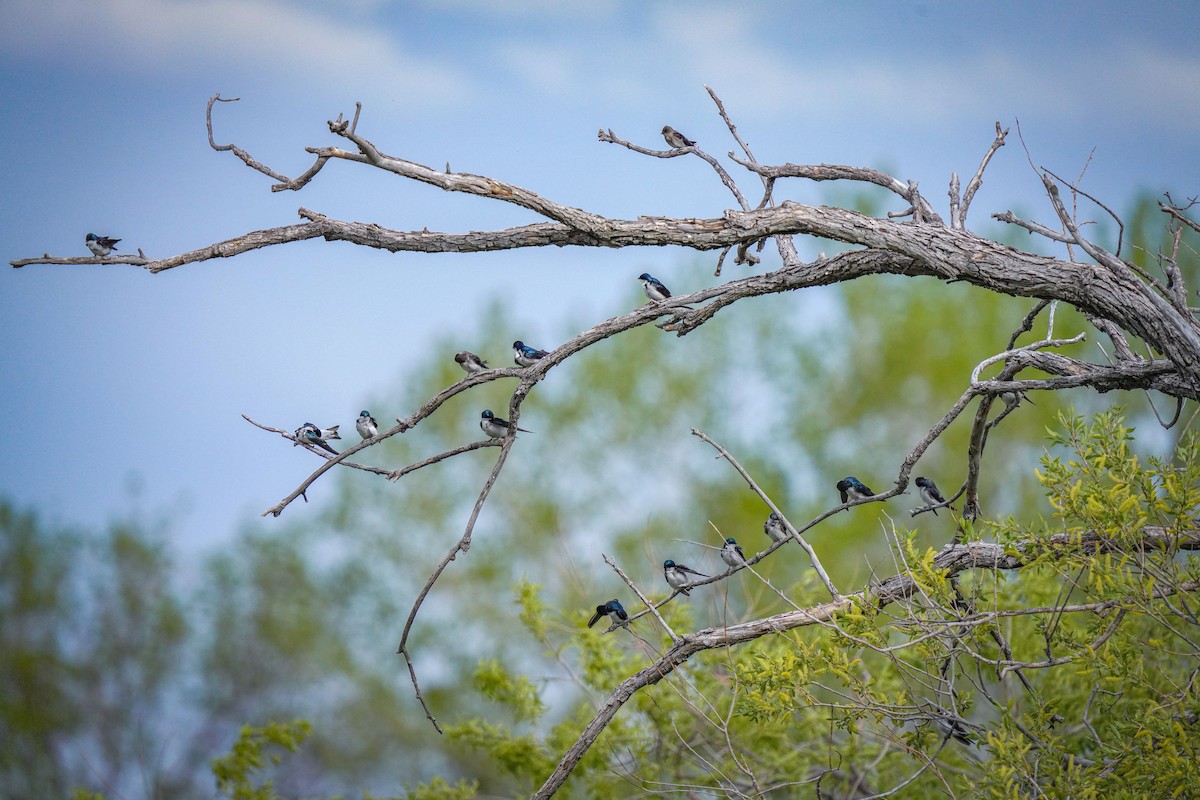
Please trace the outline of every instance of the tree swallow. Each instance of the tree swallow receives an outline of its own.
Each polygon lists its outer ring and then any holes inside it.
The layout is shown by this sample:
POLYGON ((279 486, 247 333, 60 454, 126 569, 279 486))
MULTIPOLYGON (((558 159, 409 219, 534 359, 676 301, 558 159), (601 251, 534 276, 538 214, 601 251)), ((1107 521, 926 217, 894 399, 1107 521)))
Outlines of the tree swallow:
POLYGON ((455 360, 468 374, 472 374, 480 372, 488 368, 486 363, 477 355, 468 351, 461 351, 454 356, 455 360))
POLYGON ((726 539, 721 551, 721 556, 724 562, 731 567, 736 567, 745 564, 745 558, 743 550, 732 537, 726 539))
POLYGON ((664 576, 667 582, 672 588, 677 589, 684 595, 689 595, 689 590, 682 587, 691 582, 687 576, 690 574, 704 578, 708 576, 698 572, 682 564, 678 564, 672 560, 669 559, 664 562, 664 576))
POLYGON ((772 511, 764 524, 764 533, 774 542, 783 542, 790 538, 789 534, 783 523, 782 517, 776 512, 772 511))
MULTIPOLYGON (((495 416, 492 411, 486 409, 482 412, 480 426, 486 435, 492 438, 503 438, 513 426, 509 421, 495 416)), ((532 432, 522 428, 516 427, 516 431, 527 432, 532 432)))
POLYGON ((1036 405, 1024 392, 1010 391, 1006 391, 999 394, 1000 399, 1005 403, 1006 410, 1010 410, 1019 405, 1022 401, 1030 403, 1032 405, 1036 405))
POLYGON ((638 277, 643 283, 643 288, 646 295, 651 301, 657 302, 661 302, 672 297, 671 293, 663 283, 648 273, 643 273, 638 277))
MULTIPOLYGON (((310 422, 306 422, 301 427, 296 430, 294 434, 297 440, 296 444, 304 443, 318 446, 330 453, 335 455, 339 454, 325 442, 326 437, 322 430, 310 422)), ((336 434, 336 425, 334 431, 336 434)))
POLYGON ((548 351, 541 350, 525 345, 522 341, 518 340, 513 343, 514 356, 514 360, 519 366, 526 367, 532 366, 540 359, 548 355, 548 351))
POLYGON ((356 422, 357 431, 364 440, 374 437, 378 432, 378 426, 377 422, 370 414, 368 410, 362 410, 356 422))
POLYGON ((616 626, 627 620, 628 616, 625 610, 617 599, 613 599, 602 605, 597 606, 593 615, 588 624, 589 628, 593 627, 601 618, 607 615, 610 618, 612 625, 616 626))
POLYGON ((693 146, 697 143, 690 139, 670 126, 665 124, 661 132, 667 144, 672 148, 676 149, 693 146))
MULTIPOLYGON (((946 502, 944 497, 939 490, 934 481, 922 476, 916 478, 915 485, 919 488, 921 497, 927 506, 932 506, 944 504, 946 502)), ((936 508, 932 508, 933 514, 937 514, 936 508)))
POLYGON ((108 256, 112 251, 116 250, 116 244, 122 240, 103 236, 98 236, 93 233, 87 233, 85 239, 85 245, 95 256, 100 257, 108 256))
POLYGON ((837 483, 836 486, 840 493, 842 503, 844 504, 851 500, 865 499, 874 496, 874 492, 855 477, 853 476, 848 476, 837 483))
POLYGON ((970 734, 969 729, 964 722, 947 714, 945 718, 940 718, 935 719, 935 724, 941 734, 946 738, 952 738, 961 743, 968 746, 974 744, 974 739, 970 734))

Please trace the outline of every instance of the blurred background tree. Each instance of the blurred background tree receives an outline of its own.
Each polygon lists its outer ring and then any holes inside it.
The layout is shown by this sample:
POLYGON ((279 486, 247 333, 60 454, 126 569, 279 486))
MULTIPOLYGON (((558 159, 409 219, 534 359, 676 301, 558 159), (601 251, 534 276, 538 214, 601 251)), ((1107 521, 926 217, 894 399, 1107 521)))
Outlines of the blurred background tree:
MULTIPOLYGON (((728 466, 688 432, 697 427, 731 450, 792 520, 806 520, 837 503, 836 480, 852 473, 877 490, 889 488, 898 462, 960 395, 975 364, 1002 349, 1033 302, 921 278, 879 277, 741 303, 682 339, 645 327, 595 345, 559 368, 523 405, 521 438, 481 517, 470 552, 450 565, 425 604, 411 646, 428 703, 448 727, 447 737, 436 736, 412 694, 403 662, 394 652, 411 603, 433 567, 457 541, 494 458, 487 449, 407 476, 397 483, 350 469, 311 490, 339 494, 330 511, 246 527, 232 546, 198 565, 175 565, 160 522, 121 522, 100 533, 48 529, 34 514, 0 506, 0 675, 2 681, 0 793, 13 798, 63 796, 74 786, 124 797, 184 797, 207 793, 209 760, 231 747, 242 725, 303 717, 314 725, 311 739, 274 775, 275 789, 287 797, 357 791, 388 792, 438 776, 471 778, 485 795, 523 794, 536 787, 612 685, 646 662, 641 645, 583 627, 597 602, 633 597, 600 557, 609 553, 644 590, 665 594, 661 562, 670 557, 710 575, 723 569, 716 551, 725 536, 734 536, 750 555, 768 545, 761 528, 768 510, 728 466)), ((763 682, 756 660, 788 658, 787 647, 766 640, 749 648, 705 654, 687 669, 688 692, 663 685, 636 698, 636 714, 618 721, 576 774, 581 796, 630 796, 610 764, 655 764, 654 780, 701 782, 703 775, 739 769, 735 760, 715 760, 732 740, 780 770, 827 760, 828 714, 790 710, 784 699, 744 701, 723 727, 697 720, 697 708, 721 718, 733 708, 704 705, 738 680, 763 682)), ((1078 390, 1038 396, 1009 416, 988 444, 981 495, 986 517, 1034 526, 1053 511, 1033 474, 1060 409, 1100 410, 1111 398, 1078 390)), ((938 549, 955 534, 950 514, 908 516, 921 503, 912 490, 903 499, 857 507, 824 523, 809 537, 835 582, 846 591, 897 570, 897 529, 915 531, 910 547, 938 549)), ((462 376, 452 354, 467 348, 500 365, 525 326, 498 302, 472 327, 447 333, 425 367, 366 405, 384 425, 462 376)), ((476 438, 482 409, 506 410, 514 382, 499 381, 454 398, 419 428, 370 450, 373 464, 400 465, 476 438)), ((668 605, 668 620, 680 630, 736 622, 789 608, 777 594, 745 572, 668 605)), ((800 606, 823 598, 803 552, 790 546, 755 569, 800 606)), ((940 438, 913 473, 933 477, 948 495, 964 480, 969 418, 940 438)), ((1134 447, 1169 454, 1182 425, 1163 435, 1142 395, 1119 397, 1142 436, 1134 447)), ((1126 235, 1148 263, 1160 247, 1161 214, 1143 197, 1129 214, 1126 235)), ((830 780, 883 789, 912 764, 873 749, 878 777, 864 783, 846 769, 830 780)), ((1065 354, 1095 356, 1097 334, 1078 314, 1059 308, 1055 335, 1090 334, 1065 354)), ((797 633, 812 661, 846 679, 850 672, 817 647, 825 631, 797 633)), ((645 301, 634 277, 643 269, 630 253, 628 309, 645 301)), ((562 339, 593 321, 572 320, 561 324, 562 339)), ((1184 271, 1195 286, 1198 262, 1191 252, 1184 271)), ((708 259, 694 260, 696 274, 712 269, 708 259)), ((297 449, 298 473, 313 462, 297 449)), ((1047 335, 1043 323, 1020 342, 1047 335)))

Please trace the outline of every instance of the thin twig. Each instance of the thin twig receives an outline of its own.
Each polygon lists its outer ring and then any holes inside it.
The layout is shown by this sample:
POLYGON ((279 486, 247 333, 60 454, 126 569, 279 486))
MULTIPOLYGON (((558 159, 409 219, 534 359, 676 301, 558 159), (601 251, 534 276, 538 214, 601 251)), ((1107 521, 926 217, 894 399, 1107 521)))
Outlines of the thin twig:
MULTIPOLYGON (((694 428, 690 432, 714 448, 739 474, 756 494, 774 511, 783 515, 739 462, 721 445, 717 443, 704 433, 694 428)), ((800 533, 785 521, 790 533, 799 543, 809 556, 812 564, 820 579, 835 601, 842 596, 829 577, 815 552, 800 533)))
POLYGON ((421 697, 412 659, 407 647, 410 634, 417 615, 425 599, 444 570, 460 553, 465 554, 469 549, 474 528, 484 504, 505 462, 515 438, 509 435, 502 440, 501 451, 476 501, 462 537, 439 563, 433 571, 415 600, 407 618, 398 647, 396 652, 405 658, 416 693, 426 711, 427 716, 437 731, 441 733, 441 728, 421 697))
POLYGON ((645 606, 669 635, 673 643, 678 644, 681 640, 658 612, 655 604, 650 601, 640 589, 616 564, 608 555, 604 554, 602 556, 605 563, 609 565, 626 584, 634 591, 645 606))

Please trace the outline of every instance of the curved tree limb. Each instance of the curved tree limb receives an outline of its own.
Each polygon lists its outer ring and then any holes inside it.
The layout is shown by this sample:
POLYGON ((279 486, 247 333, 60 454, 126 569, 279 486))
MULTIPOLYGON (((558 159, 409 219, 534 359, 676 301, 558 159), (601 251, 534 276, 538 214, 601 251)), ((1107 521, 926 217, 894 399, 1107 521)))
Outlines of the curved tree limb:
MULTIPOLYGON (((712 319, 721 309, 743 299, 886 274, 968 283, 988 291, 1040 300, 995 361, 1005 362, 995 379, 979 380, 981 364, 960 398, 903 460, 894 488, 867 501, 851 501, 821 513, 799 530, 786 526, 804 546, 803 532, 855 504, 893 497, 905 491, 909 474, 923 453, 978 395, 981 399, 972 429, 963 518, 977 517, 979 465, 988 433, 1012 408, 988 421, 992 399, 1001 393, 1089 386, 1100 392, 1134 388, 1159 390, 1176 398, 1200 399, 1200 326, 1178 269, 1166 264, 1167 284, 1085 238, 1048 170, 1037 170, 1061 224, 1061 232, 1007 213, 997 217, 1069 248, 1067 261, 993 243, 964 229, 966 216, 986 168, 1009 132, 996 125, 996 136, 960 200, 957 174, 950 184, 950 224, 945 224, 913 182, 861 167, 834 165, 761 165, 743 141, 715 93, 708 91, 744 156, 727 155, 763 183, 763 199, 752 209, 734 179, 715 157, 693 146, 663 152, 640 147, 601 129, 599 139, 657 159, 694 155, 707 162, 735 199, 738 207, 708 219, 656 217, 614 219, 553 201, 518 185, 480 175, 439 170, 387 154, 358 132, 361 105, 350 119, 328 120, 328 132, 351 146, 306 147, 316 161, 296 179, 277 173, 234 144, 218 145, 213 133, 212 108, 226 99, 214 94, 205 110, 209 144, 275 181, 271 191, 301 190, 332 161, 360 164, 441 189, 510 203, 534 214, 541 221, 502 230, 451 233, 393 230, 376 224, 338 220, 301 207, 299 224, 254 231, 189 252, 151 261, 143 255, 100 259, 44 257, 10 262, 15 268, 31 264, 132 264, 153 273, 275 245, 320 237, 393 252, 478 252, 554 245, 611 248, 672 246, 698 251, 719 250, 717 273, 731 250, 737 263, 754 265, 768 238, 775 238, 783 267, 615 316, 568 340, 531 368, 494 370, 472 375, 439 393, 394 427, 325 460, 292 494, 264 513, 278 515, 316 480, 339 464, 395 477, 486 445, 502 449, 475 503, 462 537, 432 572, 409 612, 398 648, 428 719, 441 731, 421 693, 407 643, 420 607, 447 565, 470 547, 474 526, 512 446, 514 438, 468 443, 394 471, 348 462, 347 456, 413 428, 458 393, 498 378, 518 378, 508 409, 514 427, 527 394, 557 365, 600 340, 672 315, 662 327, 683 336, 712 319), (1072 303, 1113 341, 1117 364, 1093 364, 1040 349, 1063 342, 1051 339, 1015 349, 1016 339, 1048 305, 1051 331, 1057 302, 1072 303), (878 218, 843 209, 773 201, 776 182, 790 178, 868 182, 886 188, 910 204, 907 210, 878 218), (805 264, 798 258, 792 236, 825 237, 857 249, 805 264), (1049 376, 1021 381, 1015 377, 1028 367, 1049 376), (1134 346, 1156 354, 1152 359, 1134 356, 1134 346), (1075 247, 1096 263, 1075 261, 1075 247)), ((822 571, 832 602, 744 623, 672 637, 674 646, 649 666, 620 684, 535 797, 552 795, 623 704, 641 688, 656 683, 697 652, 734 645, 811 624, 831 622, 854 602, 893 603, 918 591, 915 581, 904 571, 854 596, 842 597, 822 571)), ((968 568, 1019 569, 1024 553, 981 543, 954 544, 939 552, 934 565, 952 577, 968 568)), ((1107 541, 1048 538, 1025 542, 1027 548, 1106 548, 1107 541)), ((1176 250, 1182 228, 1200 229, 1174 202, 1164 208, 1176 226, 1176 250)), ((1169 542, 1180 549, 1200 549, 1200 534, 1190 530, 1169 542)), ((1164 546, 1165 532, 1142 531, 1146 549, 1164 546)), ((775 507, 729 454, 708 438, 769 505, 775 507)), ((787 542, 779 542, 748 560, 752 565, 787 542)), ((292 440, 288 432, 251 422, 292 440)), ((1082 190, 1058 178, 1078 198, 1082 190)), ((722 580, 737 569, 695 584, 722 580)), ((656 611, 667 599, 630 618, 656 611)))
MULTIPOLYGON (((595 220, 584 233, 560 223, 546 223, 503 231, 462 234, 402 233, 363 223, 346 223, 314 215, 321 222, 263 231, 146 265, 152 272, 273 244, 318 236, 384 249, 465 252, 560 243, 615 247, 676 245, 700 250, 721 248, 772 236, 800 233, 834 239, 867 248, 737 281, 734 293, 693 319, 699 324, 722 306, 746 296, 842 282, 873 274, 895 274, 934 277, 946 282, 964 281, 1002 294, 1064 300, 1088 314, 1108 320, 1139 337, 1178 366, 1182 383, 1200 393, 1200 326, 1191 314, 1184 315, 1129 273, 1027 253, 951 228, 882 220, 847 210, 785 202, 781 206, 744 212, 730 210, 720 219, 640 218, 636 220, 595 220)), ((686 323, 679 331, 685 333, 696 325, 686 323)))
MULTIPOLYGON (((615 689, 539 789, 532 796, 532 800, 544 800, 554 795, 622 706, 640 690, 656 684, 697 653, 712 649, 733 647, 765 636, 832 621, 854 604, 867 602, 882 607, 911 596, 919 590, 917 582, 907 573, 898 573, 865 590, 825 603, 735 625, 707 629, 686 635, 653 663, 626 679, 615 689)), ((1022 568, 1028 559, 1041 552, 1066 553, 1116 552, 1119 546, 1111 540, 1097 534, 1058 534, 1041 539, 1031 539, 1009 547, 990 543, 948 544, 934 557, 934 567, 950 577, 967 570, 1014 570, 1022 568)), ((1142 530, 1141 546, 1148 550, 1200 550, 1200 528, 1174 534, 1157 527, 1149 527, 1142 530)), ((1194 583, 1159 588, 1165 596, 1176 591, 1196 592, 1194 583)))
MULTIPOLYGON (((330 132, 355 144, 357 152, 334 147, 309 148, 317 157, 360 163, 449 191, 463 192, 521 206, 550 221, 508 230, 452 234, 396 231, 374 225, 340 221, 301 209, 310 223, 255 232, 180 255, 140 264, 153 272, 267 246, 319 236, 393 251, 462 252, 550 245, 618 247, 672 245, 698 250, 744 248, 769 238, 800 234, 823 237, 881 252, 868 272, 845 271, 802 282, 814 286, 882 272, 933 276, 945 281, 964 281, 1004 294, 1066 300, 1088 315, 1111 321, 1178 365, 1184 384, 1200 389, 1200 328, 1193 314, 1166 299, 1131 272, 1127 264, 1084 239, 1057 197, 1057 187, 1044 172, 1043 181, 1069 237, 1102 265, 1098 267, 1029 254, 944 225, 914 187, 875 170, 830 165, 766 167, 749 158, 733 160, 768 181, 797 176, 817 180, 866 180, 888 188, 911 203, 917 218, 933 224, 913 224, 869 217, 846 209, 807 206, 787 201, 778 206, 727 212, 720 219, 681 219, 645 217, 634 220, 611 219, 552 201, 516 185, 483 176, 438 170, 385 154, 357 132, 357 111, 353 125, 340 117, 328 123, 330 132)), ((791 264, 782 270, 803 273, 806 265, 791 264)), ((820 265, 825 270, 847 263, 827 260, 820 265)), ((265 166, 264 175, 287 180, 265 166)), ((234 148, 209 141, 215 149, 234 148)))

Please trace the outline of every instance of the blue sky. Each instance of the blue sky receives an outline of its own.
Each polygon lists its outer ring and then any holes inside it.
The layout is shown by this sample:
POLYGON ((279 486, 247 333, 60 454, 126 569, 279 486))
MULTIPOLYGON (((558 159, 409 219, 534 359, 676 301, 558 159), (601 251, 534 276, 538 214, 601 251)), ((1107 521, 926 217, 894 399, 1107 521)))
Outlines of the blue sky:
MULTIPOLYGON (((87 231, 121 237, 121 249, 165 257, 251 230, 294 223, 298 207, 403 230, 473 231, 538 221, 519 209, 405 182, 352 164, 334 164, 300 193, 270 193, 270 180, 207 146, 203 114, 210 94, 243 99, 216 110, 216 139, 241 145, 277 170, 294 176, 312 163, 302 148, 335 143, 324 122, 364 103, 359 131, 390 155, 509 180, 558 201, 608 215, 718 216, 732 201, 706 166, 694 159, 652 160, 595 140, 599 127, 650 147, 662 147, 658 130, 669 122, 718 155, 733 147, 703 88, 713 86, 763 163, 847 163, 882 167, 913 180, 942 211, 950 172, 970 176, 993 135, 993 122, 1020 122, 1034 162, 1073 178, 1095 151, 1083 186, 1119 209, 1139 190, 1200 193, 1200 53, 1195 46, 1195 6, 1185 3, 912 3, 602 3, 346 0, 7 0, 0 9, 0 119, 7 151, 2 213, 4 261, 43 254, 82 255, 87 231)), ((430 340, 456 330, 469 340, 475 315, 498 297, 526 324, 524 340, 550 347, 585 324, 625 311, 638 273, 649 269, 680 294, 709 284, 712 258, 671 250, 616 251, 554 250, 463 256, 377 253, 317 240, 151 276, 136 268, 36 266, 1 273, 0 409, 11 433, 0 459, 0 494, 66 523, 102 523, 135 508, 181 512, 172 535, 190 546, 222 541, 238 524, 271 525, 257 516, 305 477, 316 461, 242 422, 241 412, 282 427, 340 422, 352 435, 356 413, 421 361, 430 340)), ((986 230, 989 213, 1011 208, 1049 219, 1015 134, 996 160, 973 209, 973 228, 986 230)), ((782 195, 814 202, 822 190, 796 183, 782 195)), ((476 348, 506 363, 507 341, 476 348)), ((378 406, 381 421, 404 411, 378 406)))

